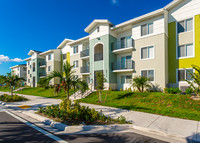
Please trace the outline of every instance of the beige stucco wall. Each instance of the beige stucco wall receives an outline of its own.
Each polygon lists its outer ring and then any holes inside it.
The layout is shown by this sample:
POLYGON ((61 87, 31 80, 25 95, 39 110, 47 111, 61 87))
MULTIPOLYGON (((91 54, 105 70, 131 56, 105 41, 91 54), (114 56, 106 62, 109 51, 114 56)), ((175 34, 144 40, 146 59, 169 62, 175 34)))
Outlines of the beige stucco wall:
POLYGON ((188 31, 190 32, 185 32, 178 34, 178 43, 179 45, 192 44, 194 40, 193 37, 193 31, 188 31))
POLYGON ((73 68, 73 71, 75 71, 74 75, 78 75, 78 77, 82 78, 82 76, 80 72, 80 70, 82 66, 82 60, 80 58, 80 54, 74 54, 76 55, 71 55, 70 58, 70 64, 73 65, 73 61, 79 60, 78 61, 78 68, 73 68))
POLYGON ((136 76, 141 75, 141 70, 145 70, 154 69, 154 75, 155 75, 153 84, 158 84, 161 88, 165 88, 167 83, 167 78, 166 73, 167 75, 166 58, 166 54, 165 52, 167 47, 166 46, 166 38, 165 34, 158 34, 160 35, 151 36, 135 40, 135 51, 133 51, 133 60, 135 63, 135 72, 133 72, 133 77, 136 76), (154 59, 142 60, 141 59, 141 48, 146 47, 148 46, 154 46, 154 59))

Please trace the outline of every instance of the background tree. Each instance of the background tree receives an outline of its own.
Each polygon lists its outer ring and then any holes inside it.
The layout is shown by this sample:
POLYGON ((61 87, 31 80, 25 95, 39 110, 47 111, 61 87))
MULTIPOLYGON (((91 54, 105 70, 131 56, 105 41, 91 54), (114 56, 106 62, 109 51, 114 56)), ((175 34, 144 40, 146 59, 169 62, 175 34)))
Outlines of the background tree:
POLYGON ((40 78, 39 82, 38 83, 40 87, 47 89, 49 88, 49 82, 48 78, 40 78))
POLYGON ((89 90, 89 88, 88 83, 84 80, 83 80, 79 82, 79 88, 81 92, 81 96, 83 96, 84 93, 88 90, 89 90))
POLYGON ((13 96, 13 87, 17 85, 19 81, 20 82, 25 81, 25 79, 24 78, 20 78, 16 75, 12 75, 11 73, 7 73, 7 75, 2 77, 1 77, 4 82, 5 85, 5 83, 10 87, 11 91, 11 96, 13 96))
POLYGON ((76 91, 76 90, 81 82, 81 79, 77 76, 73 76, 72 79, 72 86, 74 90, 75 93, 76 91))
POLYGON ((186 80, 197 96, 199 99, 200 97, 200 67, 196 66, 197 65, 192 65, 192 68, 196 71, 194 72, 191 71, 187 70, 189 71, 185 70, 190 73, 188 74, 190 75, 192 80, 186 80))
POLYGON ((63 70, 64 68, 63 72, 54 71, 50 73, 47 77, 47 78, 50 82, 51 79, 58 78, 60 79, 60 84, 61 82, 60 86, 64 89, 65 93, 67 93, 67 99, 69 99, 69 91, 72 84, 73 79, 73 75, 74 71, 72 71, 72 70, 74 66, 73 65, 71 66, 67 61, 65 65, 64 63, 63 70))
POLYGON ((139 91, 140 92, 144 92, 144 88, 146 88, 151 87, 149 81, 149 79, 145 77, 141 76, 137 76, 133 78, 133 82, 132 85, 135 89, 135 86, 139 91))
POLYGON ((4 90, 5 79, 4 75, 0 75, 0 86, 1 84, 4 90))
POLYGON ((104 84, 107 80, 104 78, 104 74, 102 72, 98 72, 96 73, 97 79, 97 86, 96 87, 98 91, 99 89, 99 102, 102 102, 102 90, 104 90, 104 84))

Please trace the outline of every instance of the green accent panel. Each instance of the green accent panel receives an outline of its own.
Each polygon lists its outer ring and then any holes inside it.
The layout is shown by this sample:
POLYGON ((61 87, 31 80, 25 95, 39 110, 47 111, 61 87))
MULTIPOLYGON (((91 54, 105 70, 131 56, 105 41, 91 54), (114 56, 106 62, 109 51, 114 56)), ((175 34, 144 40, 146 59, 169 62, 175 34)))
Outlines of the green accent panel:
POLYGON ((90 74, 90 79, 93 79, 94 75, 94 71, 101 70, 105 71, 104 72, 105 78, 106 78, 108 83, 116 83, 117 81, 117 79, 116 74, 111 71, 111 66, 112 62, 116 62, 116 55, 112 53, 111 48, 111 43, 118 41, 116 39, 116 38, 108 34, 103 36, 102 36, 98 38, 90 40, 90 70, 91 76, 90 74), (94 48, 98 43, 103 44, 103 61, 95 62, 94 61, 94 48))
POLYGON ((169 32, 168 37, 169 37, 168 40, 168 66, 169 66, 168 68, 169 72, 168 70, 169 76, 169 83, 176 83, 176 65, 178 61, 176 59, 176 22, 171 22, 173 23, 169 23, 168 28, 168 34, 169 32))
POLYGON ((97 61, 95 62, 94 63, 94 67, 95 71, 102 70, 103 70, 103 61, 97 61))
POLYGON ((40 74, 45 74, 46 73, 45 68, 40 68, 40 64, 39 66, 40 62, 45 62, 45 59, 35 58, 36 59, 32 59, 32 67, 33 69, 33 64, 35 61, 35 72, 31 71, 32 75, 32 81, 34 76, 35 76, 36 80, 36 85, 37 83, 40 79, 39 74, 42 73, 40 74))

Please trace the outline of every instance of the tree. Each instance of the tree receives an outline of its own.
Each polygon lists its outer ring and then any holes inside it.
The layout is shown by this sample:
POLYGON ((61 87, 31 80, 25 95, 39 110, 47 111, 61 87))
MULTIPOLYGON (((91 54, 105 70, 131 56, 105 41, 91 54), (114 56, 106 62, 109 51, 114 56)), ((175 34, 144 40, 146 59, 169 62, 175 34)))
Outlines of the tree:
POLYGON ((77 90, 79 84, 81 81, 80 77, 79 79, 78 76, 73 76, 72 80, 72 84, 74 91, 75 92, 76 92, 76 88, 77 90))
POLYGON ((4 89, 5 79, 3 75, 0 75, 0 86, 1 84, 4 89))
POLYGON ((40 78, 39 83, 38 81, 39 86, 43 88, 48 89, 49 85, 49 81, 48 78, 40 78))
POLYGON ((6 82, 7 86, 8 84, 11 90, 11 96, 13 96, 13 87, 17 85, 19 83, 17 82, 25 81, 25 79, 24 78, 20 78, 16 75, 13 74, 13 76, 11 73, 7 73, 7 75, 5 76, 1 76, 1 80, 3 80, 5 85, 6 82))
POLYGON ((81 94, 83 96, 84 93, 88 90, 89 90, 89 88, 88 83, 84 80, 83 80, 79 82, 81 94))
POLYGON ((137 88, 139 91, 140 92, 144 92, 144 88, 146 88, 151 87, 149 81, 149 79, 145 77, 141 76, 137 76, 133 78, 133 81, 132 86, 137 88))
POLYGON ((192 65, 192 68, 196 71, 194 72, 187 70, 185 71, 189 72, 189 76, 190 75, 192 80, 186 80, 190 86, 194 91, 199 99, 200 95, 200 67, 196 66, 197 65, 192 65))
POLYGON ((63 87, 63 88, 65 92, 66 94, 67 92, 67 99, 69 99, 69 91, 72 84, 73 79, 72 75, 73 76, 74 71, 72 71, 72 70, 74 66, 73 65, 71 66, 67 61, 65 65, 64 63, 63 70, 64 68, 63 72, 54 71, 50 73, 47 77, 47 78, 49 81, 54 78, 59 78, 60 80, 60 84, 61 82, 60 86, 63 87))
POLYGON ((96 73, 97 79, 97 86, 96 87, 98 91, 99 89, 99 101, 102 102, 102 90, 104 90, 104 84, 107 80, 104 78, 104 74, 102 72, 98 72, 96 73))

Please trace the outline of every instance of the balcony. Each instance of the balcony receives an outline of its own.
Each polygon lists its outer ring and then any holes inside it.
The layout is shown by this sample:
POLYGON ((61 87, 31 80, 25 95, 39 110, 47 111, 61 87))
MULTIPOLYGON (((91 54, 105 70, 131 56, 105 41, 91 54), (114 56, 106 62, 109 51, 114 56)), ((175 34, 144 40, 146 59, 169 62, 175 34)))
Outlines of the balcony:
POLYGON ((40 62, 39 64, 40 68, 46 68, 46 62, 40 62))
POLYGON ((124 62, 121 61, 121 62, 112 63, 112 66, 111 67, 113 72, 130 72, 134 71, 133 61, 131 60, 127 60, 124 62))
POLYGON ((32 68, 32 71, 35 72, 35 68, 32 68))
POLYGON ((80 57, 82 59, 90 58, 89 57, 89 49, 87 49, 82 51, 81 50, 80 57))
POLYGON ((81 67, 81 74, 86 74, 84 75, 90 74, 90 67, 88 66, 84 66, 86 67, 81 67))
POLYGON ((46 76, 46 74, 44 73, 39 73, 39 77, 41 78, 45 78, 46 76))
POLYGON ((103 53, 98 53, 94 54, 94 61, 102 61, 103 59, 103 53))
POLYGON ((126 39, 124 42, 120 41, 115 44, 112 48, 112 52, 116 54, 119 54, 127 52, 131 52, 134 48, 134 40, 132 39, 126 39))

